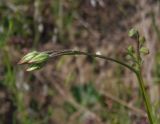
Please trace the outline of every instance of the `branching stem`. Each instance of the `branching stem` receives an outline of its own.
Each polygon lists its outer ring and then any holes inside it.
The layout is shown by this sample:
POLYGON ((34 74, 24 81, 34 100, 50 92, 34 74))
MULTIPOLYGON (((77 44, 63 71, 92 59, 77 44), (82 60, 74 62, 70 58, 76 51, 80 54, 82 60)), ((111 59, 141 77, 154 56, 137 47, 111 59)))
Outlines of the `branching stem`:
POLYGON ((152 112, 151 104, 146 91, 145 88, 144 82, 142 77, 141 66, 141 58, 139 48, 139 41, 137 45, 137 49, 138 65, 138 70, 127 64, 123 62, 116 59, 115 59, 101 55, 89 53, 75 50, 68 50, 58 51, 50 52, 50 56, 51 58, 53 57, 67 55, 84 55, 94 57, 100 58, 105 60, 114 62, 123 66, 127 68, 136 74, 140 87, 140 88, 143 98, 147 112, 148 117, 150 124, 154 124, 152 112))

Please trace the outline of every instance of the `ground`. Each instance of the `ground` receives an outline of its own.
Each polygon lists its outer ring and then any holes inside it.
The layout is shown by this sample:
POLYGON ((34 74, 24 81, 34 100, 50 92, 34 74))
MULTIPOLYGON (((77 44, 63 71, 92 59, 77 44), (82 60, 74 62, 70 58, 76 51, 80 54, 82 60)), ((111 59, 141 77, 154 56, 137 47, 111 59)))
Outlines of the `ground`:
POLYGON ((127 36, 130 28, 135 27, 140 31, 140 34, 146 37, 146 43, 150 50, 150 54, 145 59, 143 72, 146 84, 146 88, 151 98, 155 110, 155 115, 159 115, 158 111, 159 103, 159 81, 160 74, 159 51, 160 31, 158 26, 160 17, 159 12, 159 0, 120 0, 81 0, 77 1, 71 0, 47 0, 43 1, 39 0, 2 0, 0 4, 0 67, 0 124, 77 124, 148 124, 143 102, 135 76, 129 70, 125 69, 120 66, 110 62, 90 57, 80 56, 68 56, 58 57, 51 60, 40 70, 32 72, 26 72, 25 69, 27 67, 18 65, 17 63, 23 55, 33 50, 41 51, 52 50, 75 49, 92 53, 98 52, 104 55, 115 58, 119 58, 123 61, 126 61, 126 49, 129 44, 135 44, 133 40, 127 36))

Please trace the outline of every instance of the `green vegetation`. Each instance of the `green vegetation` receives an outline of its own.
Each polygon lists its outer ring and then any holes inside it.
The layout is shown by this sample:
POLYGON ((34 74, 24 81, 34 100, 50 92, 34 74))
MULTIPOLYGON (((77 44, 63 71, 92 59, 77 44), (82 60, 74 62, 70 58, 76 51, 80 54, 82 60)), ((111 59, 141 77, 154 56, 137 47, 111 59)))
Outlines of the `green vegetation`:
MULTIPOLYGON (((49 53, 45 52, 38 52, 34 51, 29 53, 22 58, 19 63, 22 64, 28 64, 29 66, 27 70, 28 71, 33 71, 37 70, 41 68, 39 65, 42 65, 43 63, 48 61, 49 57, 52 58, 59 56, 68 55, 83 55, 100 58, 106 60, 117 63, 131 70, 137 77, 139 84, 141 93, 142 93, 143 98, 147 112, 148 117, 150 124, 155 124, 153 118, 153 113, 150 101, 146 92, 142 74, 142 69, 143 61, 142 56, 145 55, 149 54, 149 49, 144 46, 145 42, 145 38, 142 36, 140 36, 139 32, 135 29, 131 29, 128 35, 136 41, 136 46, 135 50, 133 46, 129 46, 127 50, 128 56, 129 57, 132 64, 130 65, 120 61, 120 60, 107 57, 100 55, 84 52, 73 50, 66 50, 53 52, 49 53)), ((87 94, 83 97, 84 100, 87 95, 87 94)), ((78 89, 76 89, 76 90, 78 94, 78 89)), ((91 98, 91 96, 87 99, 91 98)), ((85 91, 81 91, 84 92, 85 94, 85 91)), ((93 92, 92 95, 94 95, 93 92)))
POLYGON ((159 1, 150 0, 145 2, 126 0, 119 1, 115 0, 46 0, 2 0, 0 3, 0 87, 0 124, 91 124, 155 124, 159 124, 160 120, 160 96, 159 92, 160 88, 160 75, 159 26, 159 12, 157 8, 159 8, 159 1), (127 36, 127 32, 132 26, 139 30, 131 29, 127 36), (25 64, 23 67, 18 64, 25 64))

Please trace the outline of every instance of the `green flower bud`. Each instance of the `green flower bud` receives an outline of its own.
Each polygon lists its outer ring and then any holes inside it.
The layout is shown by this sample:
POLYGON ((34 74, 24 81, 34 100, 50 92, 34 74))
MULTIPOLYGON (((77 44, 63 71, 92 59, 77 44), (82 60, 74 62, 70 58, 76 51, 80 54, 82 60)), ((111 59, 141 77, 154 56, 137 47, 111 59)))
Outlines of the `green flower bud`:
POLYGON ((128 32, 129 37, 133 38, 137 38, 139 35, 139 34, 138 30, 137 30, 133 28, 128 32))
POLYGON ((30 65, 26 71, 34 71, 40 69, 42 66, 38 64, 33 64, 31 65, 30 65))
POLYGON ((145 55, 149 54, 149 49, 145 47, 142 47, 140 50, 141 53, 145 55))
POLYGON ((44 52, 40 53, 31 59, 28 63, 42 63, 48 60, 49 58, 49 54, 48 54, 44 52))
POLYGON ((34 52, 31 52, 25 55, 18 63, 19 64, 23 64, 27 63, 34 57, 39 53, 36 51, 32 51, 34 52))
POLYGON ((127 49, 128 53, 130 54, 134 53, 134 49, 132 45, 129 45, 127 49))
POLYGON ((146 41, 144 36, 140 36, 139 38, 140 46, 143 46, 145 42, 146 41))

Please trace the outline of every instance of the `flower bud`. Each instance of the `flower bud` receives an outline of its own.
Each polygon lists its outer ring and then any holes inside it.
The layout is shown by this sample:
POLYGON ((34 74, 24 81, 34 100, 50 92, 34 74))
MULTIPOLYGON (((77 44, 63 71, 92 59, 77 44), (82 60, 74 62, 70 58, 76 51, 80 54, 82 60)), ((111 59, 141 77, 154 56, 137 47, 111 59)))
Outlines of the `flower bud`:
POLYGON ((145 42, 146 41, 144 36, 140 36, 139 39, 140 45, 143 46, 145 42))
POLYGON ((34 57, 39 53, 36 51, 32 51, 34 52, 31 52, 25 55, 18 63, 19 64, 23 64, 27 63, 34 57))
POLYGON ((37 64, 34 64, 30 65, 26 71, 33 71, 37 70, 41 68, 41 65, 37 64))
POLYGON ((142 47, 140 50, 141 53, 145 55, 149 54, 149 49, 145 47, 142 47))
POLYGON ((129 45, 127 49, 128 53, 130 54, 134 53, 134 49, 133 46, 129 45))
POLYGON ((136 29, 132 28, 128 33, 129 37, 133 38, 137 38, 139 35, 139 33, 136 29))
POLYGON ((48 60, 49 58, 49 54, 48 54, 44 52, 40 53, 31 59, 28 63, 42 63, 48 60))

